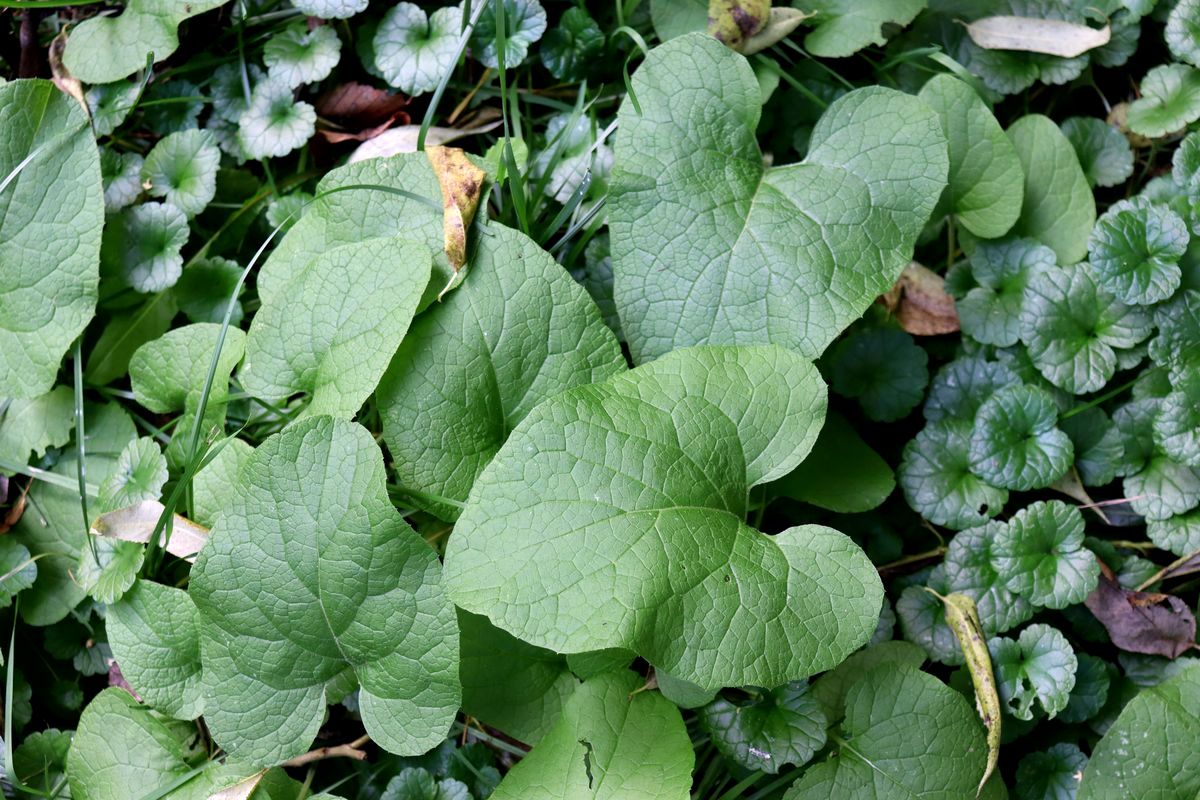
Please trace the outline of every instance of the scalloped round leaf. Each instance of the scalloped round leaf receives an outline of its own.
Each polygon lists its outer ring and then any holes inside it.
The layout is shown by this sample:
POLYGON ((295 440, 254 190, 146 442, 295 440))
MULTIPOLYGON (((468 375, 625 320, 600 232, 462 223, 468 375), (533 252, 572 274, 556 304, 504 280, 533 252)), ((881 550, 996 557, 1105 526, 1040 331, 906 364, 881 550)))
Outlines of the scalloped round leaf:
POLYGON ((1045 750, 1031 752, 1022 758, 1016 769, 1015 797, 1019 800, 1075 800, 1079 788, 1080 778, 1088 761, 1087 757, 1076 745, 1069 743, 1058 743, 1045 750))
POLYGON ((1200 670, 1193 666, 1169 680, 1141 691, 1128 703, 1093 750, 1080 787, 1079 800, 1123 800, 1130 797, 1161 798, 1165 800, 1183 800, 1195 797, 1200 790, 1200 670))
POLYGON ((1001 523, 992 521, 982 526, 957 533, 950 541, 943 565, 949 591, 962 593, 974 600, 983 630, 989 636, 1003 633, 1030 619, 1035 609, 1029 600, 1010 589, 993 564, 999 536, 1006 527, 1001 523))
POLYGON ((869 328, 854 331, 838 342, 826 356, 831 387, 834 392, 857 400, 867 417, 875 421, 888 422, 903 418, 922 401, 928 380, 927 355, 924 349, 916 345, 912 336, 905 332, 890 328, 869 328))
POLYGON ((999 390, 980 407, 970 437, 969 462, 973 473, 994 486, 1021 491, 1048 486, 1062 476, 1071 466, 1074 454, 1072 441, 1057 426, 1057 410, 1050 393, 1036 387, 1024 385, 1014 385, 999 390))
POLYGON ((304 145, 315 133, 316 112, 309 103, 294 100, 292 88, 279 82, 268 79, 260 82, 253 89, 249 104, 238 119, 237 141, 247 157, 258 159, 283 156, 304 145))
POLYGON ((220 162, 220 152, 210 132, 193 129, 168 135, 159 141, 146 157, 142 171, 142 178, 149 186, 148 191, 152 196, 159 197, 191 217, 201 212, 215 198, 217 172, 220 162))
POLYGON ((1011 230, 1013 236, 1033 238, 1055 250, 1060 263, 1071 264, 1086 258, 1088 237, 1096 220, 1096 210, 1092 192, 1072 145, 1053 121, 1043 115, 1031 114, 1020 118, 1007 129, 1007 134, 1020 158, 1025 178, 1024 200, 1020 217, 1011 230))
POLYGON ((158 500, 168 477, 168 467, 158 443, 151 437, 142 437, 128 443, 122 450, 112 471, 99 487, 99 506, 95 511, 103 512, 126 507, 145 500, 158 500))
MULTIPOLYGON (((214 256, 196 261, 189 265, 173 288, 173 293, 180 311, 193 323, 222 323, 231 297, 237 289, 243 268, 236 262, 226 258, 214 256)), ((245 315, 241 301, 236 300, 230 319, 230 326, 237 327, 245 315)))
POLYGON ((12 773, 8 779, 16 778, 31 789, 46 793, 38 796, 54 797, 56 792, 60 793, 64 784, 66 763, 74 732, 51 728, 29 734, 12 753, 12 773))
POLYGON ((1149 342, 1149 354, 1156 364, 1169 367, 1171 381, 1178 381, 1192 370, 1200 371, 1200 291, 1188 289, 1169 302, 1158 307, 1155 311, 1155 322, 1158 328, 1158 335, 1149 342))
POLYGON ((1141 97, 1130 104, 1126 121, 1130 130, 1145 137, 1158 138, 1182 129, 1200 117, 1200 72, 1189 66, 1173 63, 1154 67, 1145 75, 1140 85, 1141 97))
POLYGON ((119 153, 103 147, 100 152, 100 160, 103 185, 104 207, 107 213, 116 212, 134 203, 143 191, 141 174, 144 164, 144 158, 136 153, 119 153))
POLYGON ((1114 411, 1113 420, 1120 436, 1123 453, 1123 457, 1117 473, 1123 475, 1134 474, 1141 470, 1157 450, 1153 435, 1153 425, 1161 405, 1161 398, 1151 397, 1126 403, 1114 411))
POLYGON ((928 423, 935 423, 947 419, 956 420, 973 420, 980 405, 999 389, 1009 385, 1020 383, 1020 378, 1004 364, 986 361, 979 356, 962 356, 942 367, 931 381, 923 413, 928 423))
POLYGON ((133 109, 142 89, 140 83, 135 81, 120 81, 111 83, 90 86, 85 95, 92 121, 93 130, 98 137, 111 135, 125 120, 133 109))
POLYGON ((751 690, 749 699, 733 701, 722 696, 711 702, 699 712, 701 726, 712 738, 714 744, 723 755, 744 768, 774 774, 786 765, 802 766, 811 760, 826 742, 826 728, 829 724, 821 705, 810 691, 807 681, 796 681, 771 690, 751 690))
POLYGON ((94 539, 95 548, 86 546, 81 550, 78 561, 72 573, 80 588, 99 603, 109 604, 118 602, 134 583, 143 564, 146 547, 139 543, 119 540, 105 537, 98 537, 94 539))
POLYGON ((1074 149, 1084 174, 1090 185, 1102 187, 1116 186, 1124 182, 1132 175, 1134 167, 1134 155, 1128 140, 1119 130, 1102 119, 1087 117, 1071 117, 1060 123, 1060 128, 1074 149))
POLYGON ((1012 144, 986 104, 970 86, 955 76, 944 74, 931 78, 918 94, 938 115, 949 146, 949 182, 939 206, 945 207, 971 233, 982 238, 994 238, 1004 235, 1020 217, 1024 188, 1024 177, 1021 163, 1012 144))
POLYGON ((311 396, 303 415, 328 414, 347 419, 352 418, 375 389, 408 329, 429 279, 432 256, 425 244, 397 238, 375 238, 330 249, 303 265, 292 266, 290 280, 275 293, 264 297, 246 338, 246 358, 238 376, 247 393, 276 404, 300 392, 311 396))
POLYGON ((784 800, 827 800, 831 798, 875 798, 889 800, 928 795, 931 786, 943 797, 974 797, 979 780, 984 772, 987 749, 982 726, 965 697, 932 676, 908 665, 896 664, 871 668, 845 695, 845 714, 837 749, 824 761, 810 767, 784 796, 784 800))
POLYGON ((1194 509, 1190 512, 1169 517, 1163 520, 1148 520, 1147 525, 1147 536, 1157 546, 1180 557, 1200 550, 1200 510, 1194 509))
POLYGON ((1074 465, 1083 484, 1090 487, 1104 486, 1113 480, 1124 457, 1124 450, 1119 431, 1102 409, 1098 407, 1090 407, 1060 419, 1059 426, 1071 439, 1074 447, 1075 459, 1074 465))
POLYGON ((1193 132, 1189 134, 1182 140, 1172 156, 1172 178, 1177 187, 1194 192, 1200 185, 1200 133, 1193 132))
POLYGON ((1027 345, 1029 357, 1042 375, 1056 387, 1075 394, 1097 391, 1105 385, 1117 369, 1117 350, 1133 348, 1152 332, 1152 321, 1145 309, 1121 303, 1100 285, 1093 270, 1085 263, 1070 267, 1048 270, 1033 280, 1026 289, 1020 322, 1022 339, 1027 345))
POLYGON ((679 710, 655 691, 638 691, 643 679, 631 672, 622 671, 603 674, 584 682, 568 700, 558 721, 542 740, 512 768, 491 796, 491 800, 559 800, 566 797, 590 800, 613 798, 682 798, 688 794, 695 757, 679 710))
POLYGON ((446 550, 446 575, 454 602, 531 643, 565 653, 619 647, 635 651, 656 666, 707 689, 736 685, 777 686, 832 666, 869 639, 876 626, 882 597, 880 580, 864 554, 844 535, 815 524, 792 528, 768 538, 744 523, 750 488, 790 472, 812 448, 824 416, 825 392, 815 368, 793 352, 774 346, 686 348, 605 381, 558 394, 534 408, 516 428, 477 480, 446 550))
POLYGON ((602 54, 605 43, 605 35, 586 9, 581 7, 573 7, 564 11, 557 26, 546 33, 539 50, 539 56, 543 65, 558 81, 571 82, 578 81, 585 77, 595 59, 602 54))
MULTIPOLYGON (((197 323, 176 328, 138 348, 130 359, 129 368, 130 384, 137 401, 152 412, 162 414, 182 411, 182 417, 175 428, 166 452, 168 464, 178 467, 187 462, 201 396, 223 326, 213 323, 197 323)), ((202 422, 202 437, 223 430, 230 373, 242 358, 247 335, 239 329, 231 327, 226 330, 202 422)))
POLYGON ((387 83, 410 95, 416 95, 433 90, 454 67, 462 25, 462 6, 450 6, 437 9, 427 16, 419 6, 406 2, 401 2, 389 10, 381 21, 373 39, 374 64, 387 83))
MULTIPOLYGON (((961 648, 945 617, 945 606, 940 599, 920 585, 905 587, 896 603, 896 612, 905 640, 919 646, 932 660, 951 665, 962 664, 964 660, 961 648)), ((943 595, 950 592, 945 570, 941 564, 930 571, 926 584, 929 588, 943 595)))
POLYGON ((1171 53, 1177 60, 1187 62, 1195 66, 1200 66, 1200 2, 1196 0, 1178 0, 1169 13, 1164 34, 1165 40, 1171 53))
MULTIPOLYGON (((1065 84, 1080 76, 1089 63, 1091 53, 1070 57, 1061 57, 1044 53, 999 49, 987 49, 977 44, 967 33, 956 31, 949 37, 952 55, 982 79, 987 88, 1004 95, 1020 93, 1039 80, 1050 85, 1065 84)), ((992 15, 1003 15, 1080 24, 1088 23, 1080 3, 1047 2, 1040 0, 994 0, 990 2, 969 4, 964 10, 970 16, 979 19, 992 15)), ((950 17, 950 24, 959 25, 960 12, 950 17)), ((943 13, 960 10, 954 6, 944 6, 943 13)))
POLYGON ((1007 347, 1017 343, 1021 333, 1021 313, 1024 306, 1026 288, 1037 276, 1056 267, 1056 257, 1053 250, 1030 239, 1010 239, 1005 241, 981 243, 970 256, 970 272, 978 285, 967 292, 956 304, 962 331, 981 343, 1007 347))
POLYGON ((38 571, 37 564, 26 547, 11 536, 0 537, 0 577, 0 608, 8 608, 18 593, 31 587, 37 578, 38 571))
POLYGON ((178 27, 185 20, 223 5, 228 0, 193 0, 183 3, 166 0, 129 0, 122 13, 116 16, 98 15, 78 23, 71 29, 63 56, 63 64, 72 76, 86 83, 99 84, 115 82, 145 67, 148 55, 152 53, 154 62, 158 63, 172 55, 179 46, 178 27))
POLYGON ((322 416, 302 420, 262 442, 246 462, 192 570, 189 592, 199 611, 205 718, 216 742, 233 755, 258 764, 276 763, 307 751, 325 715, 325 682, 349 667, 360 681, 359 712, 370 738, 389 752, 418 755, 443 740, 459 706, 458 637, 454 608, 444 592, 437 555, 404 521, 388 500, 382 454, 367 430, 353 423, 322 416))
POLYGON ((925 426, 905 448, 896 474, 910 507, 930 522, 957 530, 981 525, 1001 512, 1008 497, 1008 490, 990 484, 973 474, 970 464, 971 426, 962 419, 947 419, 925 426))
POLYGON ((55 381, 64 354, 94 315, 98 294, 98 266, 104 210, 100 159, 88 122, 78 103, 46 80, 15 80, 0 86, 0 177, 6 185, 0 196, 0 384, 6 397, 35 397, 49 392, 55 381))
POLYGON ((123 210, 109 224, 105 225, 101 255, 106 270, 123 280, 136 291, 143 293, 155 293, 171 287, 178 281, 183 269, 182 249, 190 234, 186 214, 170 203, 147 202, 123 210))
POLYGON ((157 710, 174 718, 188 720, 197 718, 202 713, 199 614, 186 591, 141 579, 125 595, 121 601, 110 606, 106 618, 106 628, 113 654, 125 678, 142 699, 157 710))
POLYGON ((1100 574, 1100 565, 1095 555, 1084 546, 1084 519, 1079 509, 1059 501, 1038 501, 1013 515, 996 533, 991 548, 991 559, 998 576, 1006 582, 1008 589, 1026 598, 1036 606, 1060 609, 1082 602, 1095 588, 1100 574))
POLYGON ((367 9, 370 0, 291 0, 291 4, 306 15, 318 17, 325 19, 347 19, 367 9))
POLYGON ((948 161, 944 136, 936 116, 920 99, 876 86, 849 93, 832 103, 814 128, 806 162, 765 169, 754 131, 761 112, 761 89, 746 59, 704 34, 687 34, 654 49, 632 77, 642 114, 628 101, 623 103, 608 208, 614 276, 614 297, 635 362, 640 363, 679 347, 697 344, 742 344, 771 341, 813 358, 893 284, 911 258, 913 246, 944 187, 948 161), (716 87, 705 75, 725 76, 716 87))
POLYGON ((494 4, 480 16, 471 33, 470 44, 473 56, 485 66, 494 69, 498 69, 500 53, 497 49, 498 35, 498 14, 504 14, 504 63, 506 68, 515 68, 525 60, 529 47, 539 40, 546 31, 547 23, 546 12, 538 0, 503 0, 494 4))
POLYGON ((263 61, 268 70, 268 80, 277 81, 290 88, 321 81, 328 77, 340 59, 341 42, 333 26, 323 25, 310 29, 304 21, 298 21, 271 36, 263 46, 263 61))
POLYGON ((1038 623, 1024 629, 1017 640, 1005 637, 992 638, 988 643, 1000 697, 1006 711, 1018 720, 1033 720, 1035 703, 1052 719, 1067 706, 1074 684, 1078 662, 1073 649, 1061 632, 1051 626, 1038 623))
POLYGON ((883 30, 885 26, 907 26, 927 4, 927 0, 806 0, 793 4, 807 13, 815 13, 812 31, 807 34, 804 44, 806 50, 813 55, 824 58, 840 58, 849 56, 871 45, 884 46, 887 41, 883 30))
POLYGON ((1077 656, 1078 665, 1075 684, 1072 690, 1068 704, 1059 714, 1059 719, 1069 723, 1080 723, 1091 719, 1102 711, 1107 701, 1112 680, 1118 673, 1115 667, 1102 659, 1080 652, 1077 656))
POLYGON ((1177 462, 1193 467, 1200 467, 1200 370, 1190 370, 1174 384, 1172 391, 1161 401, 1158 414, 1154 420, 1154 438, 1157 445, 1163 452, 1177 462))
POLYGON ((1200 505, 1200 468, 1191 467, 1177 462, 1165 454, 1156 451, 1148 459, 1142 469, 1125 477, 1123 481, 1123 492, 1133 510, 1148 520, 1165 520, 1173 516, 1183 514, 1200 505))
POLYGON ((1100 284, 1123 302, 1130 304, 1149 305, 1169 298, 1179 287, 1182 275, 1179 260, 1187 249, 1189 236, 1185 221, 1169 209, 1141 197, 1116 202, 1098 220, 1089 240, 1090 262, 1100 284))

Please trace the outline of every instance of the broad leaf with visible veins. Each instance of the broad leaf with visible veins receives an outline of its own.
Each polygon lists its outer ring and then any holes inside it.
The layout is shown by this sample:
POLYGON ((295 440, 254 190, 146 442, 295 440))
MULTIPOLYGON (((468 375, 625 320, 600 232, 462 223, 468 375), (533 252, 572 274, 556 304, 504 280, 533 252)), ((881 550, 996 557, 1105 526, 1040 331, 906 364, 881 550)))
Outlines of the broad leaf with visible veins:
POLYGON ((754 135, 761 109, 761 91, 747 60, 707 36, 689 33, 654 49, 632 78, 640 112, 628 98, 622 105, 608 208, 614 273, 614 297, 635 362, 643 362, 677 348, 695 344, 778 343, 814 358, 894 282, 911 257, 914 243, 945 185, 948 161, 945 139, 936 115, 920 99, 878 87, 855 91, 834 102, 815 127, 805 163, 767 169, 754 135))
POLYGON ((478 479, 446 548, 446 576, 455 602, 526 641, 564 653, 623 646, 673 675, 708 689, 733 685, 775 686, 833 666, 868 640, 877 623, 882 596, 880 581, 866 556, 844 535, 823 526, 804 525, 767 537, 745 523, 750 488, 790 472, 811 448, 824 417, 825 391, 813 366, 790 351, 774 346, 687 348, 600 383, 567 391, 540 404, 520 423, 478 479))

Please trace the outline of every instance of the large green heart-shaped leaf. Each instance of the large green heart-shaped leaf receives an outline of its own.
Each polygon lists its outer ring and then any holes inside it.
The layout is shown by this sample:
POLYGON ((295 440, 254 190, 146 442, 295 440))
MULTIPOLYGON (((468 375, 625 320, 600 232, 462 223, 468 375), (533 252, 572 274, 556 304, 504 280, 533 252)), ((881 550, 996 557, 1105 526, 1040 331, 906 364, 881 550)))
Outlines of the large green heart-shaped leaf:
POLYGON ((239 375, 248 393, 277 403, 296 393, 305 392, 312 396, 304 414, 327 414, 351 419, 377 385, 405 334, 430 276, 431 253, 424 244, 394 238, 376 238, 334 248, 298 268, 292 267, 290 280, 275 293, 266 296, 246 338, 246 361, 239 375))
POLYGON ((633 77, 633 95, 622 104, 609 204, 615 300, 635 362, 642 362, 679 347, 697 344, 778 343, 814 358, 881 293, 889 288, 911 258, 914 243, 943 189, 948 167, 946 144, 937 116, 920 99, 878 87, 852 92, 831 105, 814 129, 805 163, 767 169, 754 135, 761 108, 761 90, 746 59, 703 34, 688 34, 654 49, 633 77))
POLYGON ((510 771, 491 797, 495 800, 683 800, 689 796, 694 755, 679 710, 655 691, 636 692, 642 680, 632 672, 608 672, 585 682, 568 701, 558 722, 538 745, 510 771))
POLYGON ((100 241, 105 214, 99 155, 86 118, 78 103, 47 81, 23 80, 0 85, 0 385, 3 396, 32 398, 50 390, 66 350, 92 318, 98 295, 100 241))
POLYGON ((59 386, 45 394, 30 398, 0 398, 0 460, 8 462, 15 467, 28 463, 31 453, 36 457, 43 457, 48 447, 60 447, 68 442, 74 424, 73 411, 73 391, 65 386, 59 386))
POLYGON ((368 432, 356 424, 321 415, 303 420, 263 442, 248 459, 191 573, 190 593, 200 612, 205 718, 215 739, 231 754, 260 764, 275 763, 306 751, 325 716, 325 683, 350 667, 360 683, 359 710, 368 733, 383 748, 408 755, 422 753, 443 739, 459 705, 457 626, 453 607, 442 590, 439 564, 433 551, 404 523, 387 498, 382 454, 368 432))
POLYGON ((811 448, 824 416, 825 392, 815 368, 793 352, 774 346, 688 348, 601 383, 567 391, 540 404, 520 423, 478 479, 446 549, 447 581, 455 602, 529 642, 564 653, 616 647, 629 648, 672 675, 708 688, 735 685, 776 686, 833 666, 868 639, 876 626, 882 597, 880 582, 868 559, 845 535, 811 524, 766 537, 745 523, 750 488, 791 471, 811 448))

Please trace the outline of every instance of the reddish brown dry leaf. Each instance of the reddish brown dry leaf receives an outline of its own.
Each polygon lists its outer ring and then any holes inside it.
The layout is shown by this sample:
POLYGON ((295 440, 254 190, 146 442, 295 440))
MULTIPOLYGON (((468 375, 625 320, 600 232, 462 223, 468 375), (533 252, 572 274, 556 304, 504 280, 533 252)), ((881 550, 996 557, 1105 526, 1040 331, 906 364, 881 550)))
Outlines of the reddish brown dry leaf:
POLYGON ((1086 606, 1105 627, 1112 641, 1118 648, 1131 652, 1160 655, 1173 659, 1195 646, 1196 620, 1188 606, 1178 597, 1166 594, 1129 590, 1119 585, 1110 569, 1102 563, 1102 573, 1097 587, 1085 601, 1086 606))
MULTIPOLYGON (((29 485, 18 488, 18 494, 7 509, 0 509, 0 534, 7 533, 20 520, 26 507, 26 497, 29 485)), ((0 498, 7 493, 8 480, 2 477, 6 485, 3 492, 0 492, 0 498)))
POLYGON ((891 290, 881 298, 883 303, 907 332, 917 336, 940 335, 959 331, 959 321, 953 299, 945 291, 943 277, 915 261, 907 266, 891 290))
POLYGON ((127 681, 124 677, 119 665, 115 659, 108 659, 108 685, 111 687, 117 687, 125 690, 135 699, 139 702, 143 702, 140 697, 127 681))
POLYGON ((316 109, 321 119, 334 121, 338 130, 323 129, 318 132, 325 140, 334 143, 349 141, 365 141, 375 137, 395 124, 405 125, 411 121, 405 110, 409 98, 381 90, 371 86, 352 82, 340 85, 323 95, 316 103, 316 109))

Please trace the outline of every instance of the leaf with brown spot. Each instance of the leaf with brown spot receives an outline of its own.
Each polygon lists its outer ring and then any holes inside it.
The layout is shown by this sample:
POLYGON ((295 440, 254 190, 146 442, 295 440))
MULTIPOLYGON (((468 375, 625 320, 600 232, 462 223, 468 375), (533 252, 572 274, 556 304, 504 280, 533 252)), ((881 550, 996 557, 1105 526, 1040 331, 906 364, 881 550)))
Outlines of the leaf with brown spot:
POLYGON ((745 43, 766 26, 770 16, 771 6, 770 0, 710 0, 708 7, 708 33, 719 41, 736 51, 741 52, 745 43))
POLYGON ((456 275, 442 293, 461 280, 459 275, 467 260, 467 232, 474 219, 479 203, 486 175, 485 171, 473 163, 462 149, 438 146, 427 148, 426 153, 441 188, 443 199, 443 222, 444 250, 456 275))
POLYGON ((1112 641, 1118 648, 1131 652, 1159 655, 1174 659, 1195 645, 1196 623, 1194 615, 1185 603, 1177 597, 1165 594, 1130 590, 1119 585, 1110 569, 1102 563, 1102 573, 1097 587, 1085 601, 1086 606, 1105 627, 1112 641))
POLYGON ((915 261, 907 265, 891 290, 880 299, 906 332, 918 336, 939 335, 959 331, 959 321, 953 298, 945 292, 943 277, 915 261))

